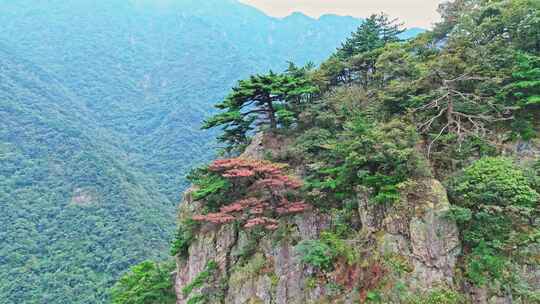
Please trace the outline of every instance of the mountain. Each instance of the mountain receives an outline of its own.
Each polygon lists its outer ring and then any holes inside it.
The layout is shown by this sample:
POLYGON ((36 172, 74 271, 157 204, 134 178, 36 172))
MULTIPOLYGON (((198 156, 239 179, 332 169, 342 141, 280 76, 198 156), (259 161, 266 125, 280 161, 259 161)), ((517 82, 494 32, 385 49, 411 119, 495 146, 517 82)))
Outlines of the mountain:
MULTIPOLYGON (((432 30, 412 40, 400 41, 395 23, 384 16, 371 17, 326 61, 317 68, 291 68, 284 72, 255 75, 237 84, 218 108, 223 110, 205 123, 205 128, 224 128, 218 139, 240 155, 227 155, 198 168, 189 178, 194 186, 189 188, 179 209, 177 233, 171 249, 175 255, 176 269, 166 263, 148 262, 133 267, 112 289, 113 304, 143 304, 155 302, 170 304, 216 303, 226 304, 247 303, 267 304, 336 303, 441 304, 540 303, 540 2, 531 0, 469 0, 449 2, 440 7, 443 18, 432 30)), ((289 17, 305 21, 299 14, 289 17)))
POLYGON ((193 1, 102 1, 74 0, 41 2, 29 1, 7 1, 0 7, 5 14, 0 15, 0 38, 17 53, 58 77, 66 87, 76 93, 85 103, 101 126, 116 132, 117 142, 125 148, 132 164, 161 177, 159 183, 171 200, 179 200, 177 188, 182 182, 182 174, 190 165, 211 157, 210 136, 197 130, 200 122, 209 112, 213 103, 223 97, 225 91, 240 79, 252 73, 284 68, 288 60, 303 63, 310 61, 320 62, 360 23, 357 19, 333 16, 317 20, 296 15, 283 19, 271 18, 251 7, 232 1, 215 0, 202 3, 193 1))
POLYGON ((413 27, 408 29, 400 35, 400 38, 408 40, 409 39, 415 38, 417 36, 425 32, 426 30, 422 28, 413 27))
POLYGON ((0 51, 0 182, 0 219, 3 224, 0 230, 0 293, 3 303, 73 303, 74 298, 97 303, 104 301, 104 292, 97 287, 107 286, 117 273, 133 263, 149 257, 162 258, 158 248, 166 252, 166 242, 175 216, 167 216, 169 202, 165 196, 157 192, 154 180, 133 170, 104 130, 96 129, 96 122, 87 108, 58 79, 32 64, 18 58, 4 46, 0 51))
POLYGON ((297 13, 282 19, 272 18, 251 7, 230 0, 178 1, 75 0, 60 1, 0 0, 0 169, 0 297, 3 303, 104 303, 108 296, 106 290, 118 276, 130 266, 146 259, 164 259, 174 228, 174 215, 181 191, 188 185, 184 178, 189 169, 214 157, 214 133, 199 131, 201 121, 213 113, 212 105, 223 97, 234 83, 250 74, 286 68, 288 60, 300 63, 323 61, 361 21, 357 19, 330 15, 315 19, 297 13))

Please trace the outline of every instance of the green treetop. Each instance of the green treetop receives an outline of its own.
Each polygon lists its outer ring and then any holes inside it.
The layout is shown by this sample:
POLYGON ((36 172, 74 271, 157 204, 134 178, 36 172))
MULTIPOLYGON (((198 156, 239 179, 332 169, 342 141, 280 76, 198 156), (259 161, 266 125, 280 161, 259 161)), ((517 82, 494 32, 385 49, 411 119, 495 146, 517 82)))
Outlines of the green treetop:
POLYGON ((132 267, 130 272, 126 273, 115 285, 111 290, 112 304, 172 304, 176 302, 176 299, 170 274, 174 267, 174 263, 170 262, 161 264, 149 261, 146 261, 132 267))
POLYGON ((500 93, 500 96, 506 104, 519 110, 516 112, 517 118, 513 123, 513 129, 525 139, 529 139, 537 136, 540 125, 540 57, 525 53, 518 53, 514 70, 512 74, 511 81, 503 89, 500 93))
POLYGON ((396 42, 400 40, 398 36, 405 31, 402 27, 402 24, 397 23, 397 19, 390 19, 388 15, 384 14, 374 14, 369 17, 342 45, 337 51, 337 56, 344 59, 380 48, 391 42, 396 42))

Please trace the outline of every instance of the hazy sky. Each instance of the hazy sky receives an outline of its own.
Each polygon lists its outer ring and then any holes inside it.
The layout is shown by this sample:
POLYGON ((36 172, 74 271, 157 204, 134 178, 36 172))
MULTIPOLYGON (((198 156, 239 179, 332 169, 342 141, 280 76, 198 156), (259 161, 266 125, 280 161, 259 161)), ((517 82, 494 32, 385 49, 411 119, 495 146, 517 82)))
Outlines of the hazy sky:
POLYGON ((296 11, 300 11, 309 16, 316 17, 326 13, 332 13, 340 15, 348 15, 358 17, 366 17, 373 13, 385 12, 393 17, 397 17, 404 22, 407 27, 418 27, 429 28, 439 17, 436 11, 438 6, 444 0, 239 0, 241 2, 255 6, 270 15, 278 17, 282 17, 296 11))

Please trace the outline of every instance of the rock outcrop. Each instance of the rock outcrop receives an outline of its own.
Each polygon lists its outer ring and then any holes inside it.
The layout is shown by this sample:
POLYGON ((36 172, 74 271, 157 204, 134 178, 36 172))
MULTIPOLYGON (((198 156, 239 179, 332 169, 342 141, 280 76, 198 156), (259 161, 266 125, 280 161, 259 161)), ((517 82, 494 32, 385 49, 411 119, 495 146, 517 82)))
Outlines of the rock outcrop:
POLYGON ((402 199, 397 203, 389 207, 373 206, 366 197, 359 199, 359 209, 364 227, 371 234, 376 235, 378 249, 382 255, 400 255, 412 266, 407 283, 412 290, 428 290, 438 286, 453 286, 453 273, 460 250, 458 227, 444 217, 450 206, 444 187, 436 179, 427 179, 413 182, 402 189, 402 199))
MULTIPOLYGON (((198 303, 198 299, 204 298, 211 303, 247 304, 252 303, 276 304, 313 303, 363 303, 374 289, 380 290, 385 303, 392 303, 405 294, 421 292, 437 287, 454 287, 454 270, 460 250, 457 226, 443 216, 449 207, 445 188, 437 180, 428 178, 411 182, 403 187, 400 201, 392 206, 377 205, 369 202, 367 192, 358 188, 356 222, 359 223, 356 236, 347 242, 357 255, 358 261, 352 264, 340 259, 330 273, 324 274, 310 265, 303 263, 296 247, 301 241, 318 239, 323 231, 332 226, 332 215, 319 211, 310 211, 302 214, 281 218, 277 231, 250 231, 233 224, 217 225, 205 224, 198 229, 196 238, 189 248, 187 256, 177 258, 178 269, 174 279, 179 304, 198 303), (214 263, 218 266, 208 274, 209 263, 214 263)), ((189 218, 202 209, 202 203, 192 200, 191 189, 185 195, 179 213, 180 219, 189 218)), ((258 135, 242 157, 262 158, 265 152, 264 139, 258 135)))

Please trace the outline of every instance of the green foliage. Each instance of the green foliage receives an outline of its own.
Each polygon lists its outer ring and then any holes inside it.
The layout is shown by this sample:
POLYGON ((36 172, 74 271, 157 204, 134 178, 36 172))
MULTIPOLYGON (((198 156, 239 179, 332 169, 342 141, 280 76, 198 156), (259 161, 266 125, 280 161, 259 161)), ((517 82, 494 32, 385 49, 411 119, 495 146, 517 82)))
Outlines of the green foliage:
POLYGON ((410 273, 414 270, 414 266, 410 263, 407 257, 399 255, 400 254, 387 254, 382 258, 384 258, 384 262, 390 269, 396 273, 401 276, 410 273))
POLYGON ((519 52, 516 56, 516 63, 510 83, 504 87, 500 93, 500 97, 506 104, 519 108, 518 117, 512 124, 513 129, 524 139, 528 140, 537 136, 539 128, 538 123, 539 118, 538 114, 540 107, 540 57, 527 53, 519 52))
POLYGON ((431 291, 424 294, 417 295, 411 296, 407 298, 405 303, 410 304, 463 304, 467 303, 465 297, 457 292, 447 288, 444 289, 435 289, 431 291))
POLYGON ((198 294, 193 296, 188 299, 187 304, 201 304, 208 303, 208 296, 203 294, 198 294))
POLYGON ((372 188, 375 202, 382 203, 392 203, 399 199, 398 185, 413 176, 429 175, 429 172, 420 172, 427 167, 422 162, 422 158, 415 152, 415 147, 418 137, 414 129, 403 122, 395 121, 385 124, 378 125, 367 122, 363 117, 357 117, 346 124, 345 129, 335 141, 328 145, 328 159, 324 160, 328 165, 318 170, 310 181, 310 190, 322 191, 336 202, 354 195, 356 186, 361 185, 372 188))
POLYGON ((330 228, 333 234, 340 238, 344 239, 349 237, 355 234, 359 227, 360 223, 357 221, 358 217, 358 203, 353 199, 341 203, 343 204, 337 208, 333 209, 329 212, 332 217, 331 227, 330 228))
POLYGON ((471 209, 466 208, 452 205, 449 210, 445 217, 449 219, 454 221, 459 224, 464 224, 468 222, 472 219, 472 213, 471 209))
MULTIPOLYGON (((332 133, 336 130, 341 130, 346 122, 353 117, 369 111, 369 99, 368 92, 361 87, 353 86, 338 86, 327 92, 308 108, 307 107, 302 117, 302 127, 307 128, 317 128, 324 129, 332 133)), ((305 130, 307 133, 309 130, 305 130)))
POLYGON ((390 19, 386 14, 380 14, 378 15, 372 15, 364 21, 356 31, 342 45, 337 51, 337 56, 343 59, 349 58, 355 55, 365 53, 383 47, 386 43, 399 41, 399 35, 405 31, 401 28, 402 24, 397 24, 397 19, 390 19))
MULTIPOLYGON (((444 177, 452 174, 470 164, 472 158, 493 157, 499 155, 499 152, 496 145, 487 139, 476 136, 471 136, 462 140, 461 143, 456 134, 446 134, 439 137, 438 139, 432 146, 430 157, 430 161, 436 165, 435 169, 438 176, 444 177)), ((430 136, 430 140, 434 140, 435 136, 430 136)))
MULTIPOLYGON (((521 107, 537 95, 537 85, 538 29, 540 10, 530 1, 490 1, 472 0, 451 2, 442 6, 444 20, 435 30, 409 42, 389 44, 379 50, 374 67, 375 76, 366 77, 362 69, 352 70, 351 82, 360 81, 366 90, 370 90, 376 96, 379 119, 387 119, 396 115, 413 114, 412 120, 421 134, 430 140, 427 148, 429 157, 451 156, 471 139, 480 138, 488 142, 496 140, 494 133, 502 133, 501 126, 506 130, 513 130, 524 138, 529 139, 538 133, 538 116, 540 112, 538 106, 530 105, 524 111, 521 107), (444 140, 444 144, 437 144, 444 140)), ((444 166, 453 166, 452 170, 456 169, 450 158, 444 166)), ((467 157, 477 154, 473 149, 467 157)))
POLYGON ((330 231, 323 231, 319 240, 305 240, 301 242, 295 247, 296 251, 300 254, 302 262, 310 265, 324 271, 328 271, 333 268, 336 258, 341 257, 345 258, 350 264, 354 263, 358 258, 357 252, 355 251, 353 247, 346 243, 346 241, 336 234, 330 231))
POLYGON ((338 234, 328 231, 322 232, 320 237, 321 241, 328 245, 329 248, 331 248, 332 255, 336 257, 342 257, 346 259, 349 264, 353 264, 358 259, 358 255, 354 248, 350 245, 342 238, 338 234))
POLYGON ((382 301, 383 298, 380 291, 368 291, 366 297, 366 302, 369 303, 383 303, 382 301))
POLYGON ((311 290, 315 289, 318 285, 318 281, 316 277, 310 277, 306 279, 306 288, 310 290, 311 290))
POLYGON ((317 88, 304 76, 296 76, 292 73, 276 74, 271 71, 267 74, 261 75, 254 75, 247 79, 239 81, 237 86, 233 88, 231 93, 222 102, 217 104, 216 108, 226 111, 212 117, 205 122, 203 128, 207 129, 221 126, 223 133, 218 139, 227 144, 226 152, 242 149, 249 141, 248 135, 254 131, 262 131, 266 125, 272 131, 276 131, 279 126, 289 128, 295 121, 298 113, 304 104, 309 102, 311 96, 317 92, 317 88))
POLYGON ((538 159, 528 164, 527 168, 524 173, 531 184, 531 186, 536 192, 540 194, 540 159, 538 159))
POLYGON ((174 262, 168 262, 162 264, 146 261, 131 268, 129 272, 124 275, 115 285, 111 291, 111 303, 116 304, 172 304, 176 302, 176 296, 174 292, 172 279, 171 278, 171 273, 175 266, 174 262))
POLYGON ((279 125, 281 125, 286 129, 290 128, 295 122, 296 121, 295 114, 295 113, 291 111, 284 108, 281 108, 276 111, 276 119, 279 125))
POLYGON ((466 273, 467 277, 475 284, 479 286, 483 286, 494 281, 500 281, 504 279, 505 272, 508 268, 508 260, 494 249, 489 247, 482 241, 478 246, 475 247, 471 253, 467 256, 466 273))
POLYGON ((463 174, 457 177, 453 184, 452 189, 454 197, 459 201, 459 205, 474 208, 483 204, 487 205, 508 206, 534 207, 538 201, 539 195, 535 190, 531 188, 530 182, 522 171, 514 165, 511 159, 499 157, 486 157, 477 161, 463 171, 463 174))
POLYGON ((515 104, 521 108, 527 109, 527 107, 540 105, 540 79, 540 57, 521 52, 517 54, 515 70, 512 75, 512 82, 504 88, 505 96, 508 98, 512 98, 515 100, 515 104))
POLYGON ((195 237, 194 231, 199 224, 191 219, 186 219, 181 222, 178 226, 176 234, 174 239, 171 244, 170 254, 173 256, 177 255, 181 257, 186 257, 188 254, 188 250, 195 237))
POLYGON ((183 287, 182 292, 185 297, 189 296, 194 289, 197 289, 201 287, 206 283, 208 283, 210 279, 214 276, 216 271, 218 270, 218 266, 216 262, 214 261, 209 261, 206 265, 203 271, 201 272, 194 278, 192 282, 183 287))
POLYGON ((240 270, 245 272, 249 275, 254 276, 258 275, 267 265, 268 263, 267 259, 265 258, 263 254, 255 254, 244 267, 240 270))
POLYGON ((537 206, 540 196, 532 187, 534 182, 508 158, 500 157, 486 157, 477 161, 467 168, 451 182, 449 190, 450 197, 457 206, 451 208, 449 216, 457 221, 460 227, 463 240, 470 251, 466 257, 466 275, 471 282, 478 285, 484 285, 494 281, 505 282, 510 285, 513 280, 509 274, 511 256, 517 256, 517 252, 534 241, 535 230, 528 226, 537 206))
POLYGON ((225 198, 221 195, 230 189, 231 185, 228 180, 216 173, 209 171, 207 167, 203 167, 191 171, 187 178, 196 188, 192 194, 194 200, 207 200, 207 205, 216 210, 217 205, 224 203, 225 198))
POLYGON ((343 294, 345 290, 345 287, 335 282, 328 282, 325 286, 325 293, 330 297, 337 297, 343 294))
POLYGON ((320 240, 304 240, 298 244, 294 249, 300 254, 302 262, 310 265, 324 271, 327 270, 331 270, 333 266, 333 260, 336 254, 335 250, 328 245, 327 243, 320 240))

